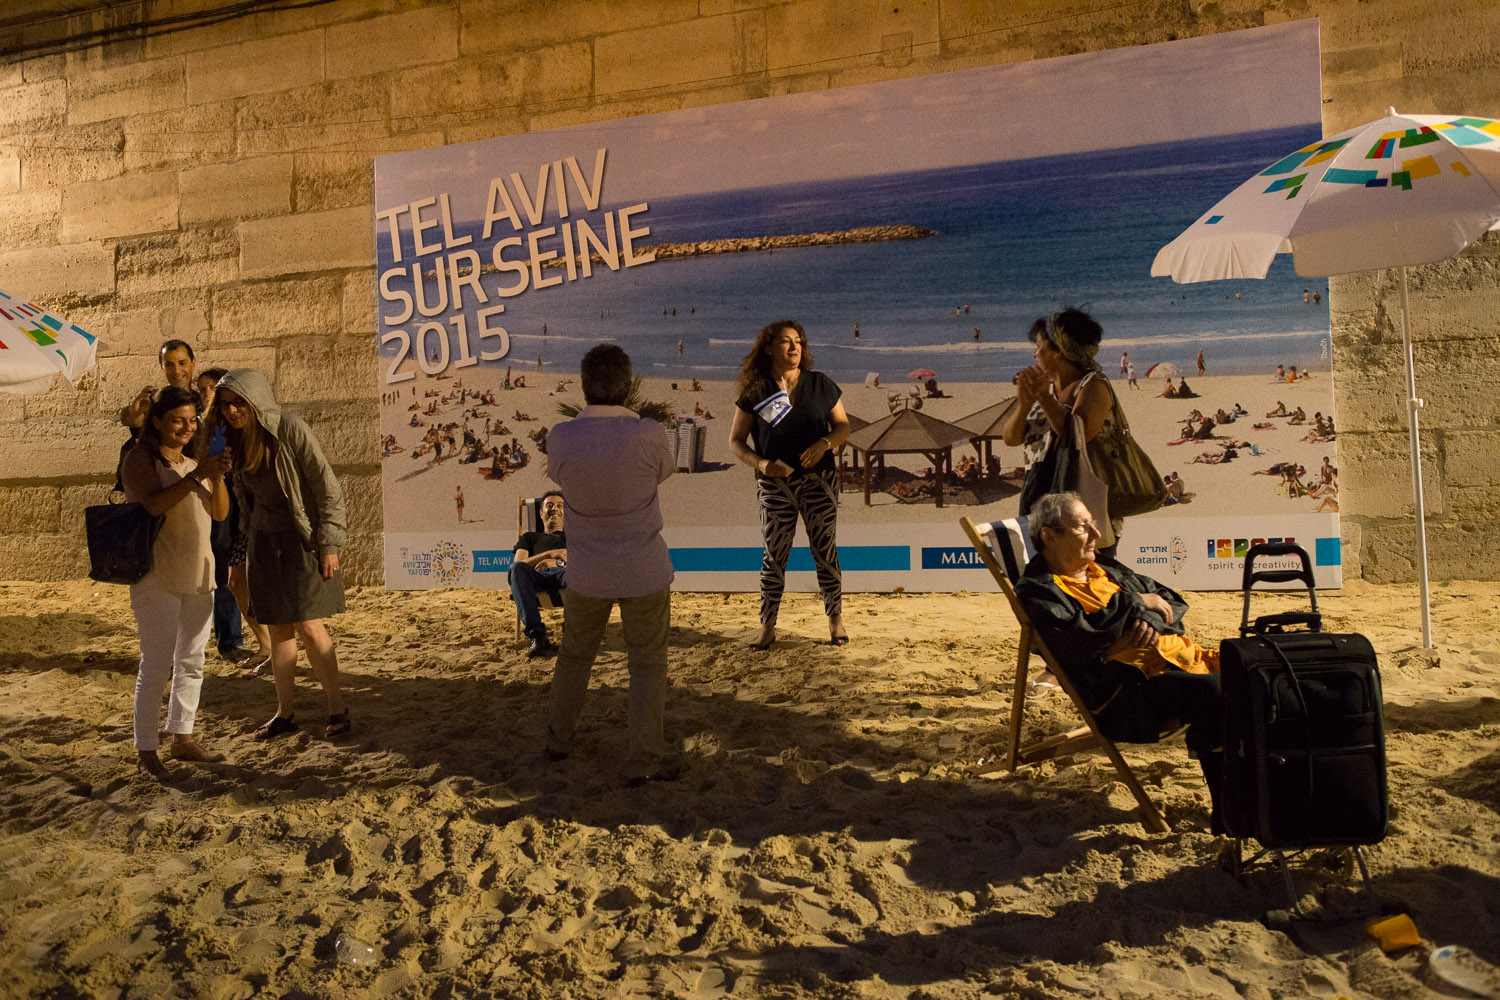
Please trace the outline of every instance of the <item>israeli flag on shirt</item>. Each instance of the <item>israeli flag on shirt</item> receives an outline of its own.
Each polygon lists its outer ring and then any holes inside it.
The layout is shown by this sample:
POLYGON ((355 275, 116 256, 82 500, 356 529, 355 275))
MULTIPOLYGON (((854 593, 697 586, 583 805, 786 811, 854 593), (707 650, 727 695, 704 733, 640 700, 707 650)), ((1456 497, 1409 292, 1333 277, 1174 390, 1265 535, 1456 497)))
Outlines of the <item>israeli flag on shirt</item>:
POLYGON ((771 426, 776 426, 788 415, 791 409, 791 405, 787 391, 782 390, 775 393, 755 406, 755 412, 771 426))

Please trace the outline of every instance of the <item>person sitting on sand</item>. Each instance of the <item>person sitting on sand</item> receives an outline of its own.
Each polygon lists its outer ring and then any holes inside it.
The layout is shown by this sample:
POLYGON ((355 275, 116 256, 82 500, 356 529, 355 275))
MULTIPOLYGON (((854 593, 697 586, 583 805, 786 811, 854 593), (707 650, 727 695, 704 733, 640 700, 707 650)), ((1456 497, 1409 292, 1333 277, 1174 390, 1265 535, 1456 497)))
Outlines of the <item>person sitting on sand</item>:
POLYGON ((1285 378, 1286 370, 1284 365, 1278 365, 1275 372, 1274 381, 1277 382, 1284 382, 1285 378))
POLYGON ((1306 423, 1306 416, 1304 408, 1300 406, 1292 413, 1288 421, 1289 425, 1300 425, 1306 423))
POLYGON ((1165 389, 1160 393, 1158 398, 1177 398, 1177 391, 1174 387, 1171 376, 1165 379, 1165 389))
POLYGON ((1197 398, 1198 394, 1190 388, 1184 376, 1180 381, 1177 389, 1176 398, 1186 399, 1189 398, 1197 398))
POLYGON ((559 380, 554 391, 558 393, 567 391, 568 385, 573 380, 569 379, 559 380))
POLYGON ((1164 496, 1163 505, 1168 506, 1180 503, 1180 498, 1172 494, 1172 480, 1170 475, 1163 475, 1163 482, 1164 496))
POLYGON ((1305 474, 1305 467, 1295 463, 1287 462, 1282 465, 1282 487, 1287 491, 1289 498, 1294 499, 1307 494, 1307 487, 1301 482, 1301 476, 1305 474))
POLYGON ((1291 365, 1288 370, 1284 380, 1288 383, 1295 383, 1299 378, 1297 366, 1295 365, 1291 365))
POLYGON ((1168 500, 1172 503, 1178 503, 1183 502, 1185 495, 1185 487, 1178 473, 1174 472, 1164 477, 1164 484, 1168 500))
POLYGON ((1268 418, 1272 417, 1287 416, 1287 411, 1284 402, 1279 399, 1276 408, 1266 414, 1268 418))
POLYGON ((1193 440, 1208 440, 1212 438, 1215 427, 1215 421, 1211 418, 1204 417, 1197 427, 1189 437, 1193 440))
POLYGON ((526 387, 525 375, 517 375, 513 383, 513 388, 520 389, 526 387))
POLYGON ((1216 412, 1215 417, 1215 422, 1219 425, 1225 425, 1231 423, 1237 418, 1237 414, 1230 413, 1226 412, 1223 408, 1219 408, 1216 412))
POLYGON ((1198 758, 1210 796, 1210 829, 1222 833, 1218 803, 1221 784, 1224 700, 1220 688, 1218 652, 1205 649, 1187 637, 1181 624, 1188 605, 1179 593, 1117 563, 1096 561, 1099 528, 1076 492, 1045 495, 1029 512, 1029 534, 1038 554, 1030 561, 1014 590, 1080 701, 1091 711, 1104 737, 1118 742, 1153 743, 1170 727, 1186 722, 1186 746, 1198 758))
POLYGON ((701 392, 702 390, 701 384, 699 379, 694 378, 691 382, 691 386, 690 391, 695 392, 701 392))
POLYGON ((1237 402, 1234 405, 1233 413, 1236 417, 1249 415, 1249 411, 1245 409, 1242 405, 1237 402))

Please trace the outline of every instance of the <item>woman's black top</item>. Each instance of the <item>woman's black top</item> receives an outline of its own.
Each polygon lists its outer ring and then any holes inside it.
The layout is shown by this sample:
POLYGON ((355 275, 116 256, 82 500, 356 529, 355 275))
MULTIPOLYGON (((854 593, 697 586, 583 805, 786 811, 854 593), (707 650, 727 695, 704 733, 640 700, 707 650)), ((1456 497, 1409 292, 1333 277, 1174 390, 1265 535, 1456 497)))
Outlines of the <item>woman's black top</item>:
POLYGON ((791 409, 780 422, 773 426, 755 411, 756 406, 779 389, 772 383, 763 387, 758 397, 742 396, 735 404, 752 417, 752 435, 756 452, 763 458, 779 460, 792 467, 792 478, 810 471, 834 468, 833 449, 826 452, 812 470, 802 469, 800 454, 816 441, 830 432, 830 412, 841 398, 842 390, 832 379, 818 371, 803 371, 790 395, 791 409))

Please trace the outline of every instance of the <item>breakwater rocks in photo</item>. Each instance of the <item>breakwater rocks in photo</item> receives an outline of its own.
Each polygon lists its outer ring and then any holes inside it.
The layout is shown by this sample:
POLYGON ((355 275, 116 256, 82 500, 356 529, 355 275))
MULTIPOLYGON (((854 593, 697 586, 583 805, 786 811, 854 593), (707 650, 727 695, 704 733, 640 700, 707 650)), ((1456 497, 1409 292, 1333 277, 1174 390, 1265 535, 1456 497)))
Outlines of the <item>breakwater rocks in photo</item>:
POLYGON ((641 253, 654 253, 658 260, 664 259, 842 244, 917 239, 938 235, 937 231, 913 225, 887 225, 803 234, 751 237, 739 237, 688 243, 670 243, 641 248, 641 253))

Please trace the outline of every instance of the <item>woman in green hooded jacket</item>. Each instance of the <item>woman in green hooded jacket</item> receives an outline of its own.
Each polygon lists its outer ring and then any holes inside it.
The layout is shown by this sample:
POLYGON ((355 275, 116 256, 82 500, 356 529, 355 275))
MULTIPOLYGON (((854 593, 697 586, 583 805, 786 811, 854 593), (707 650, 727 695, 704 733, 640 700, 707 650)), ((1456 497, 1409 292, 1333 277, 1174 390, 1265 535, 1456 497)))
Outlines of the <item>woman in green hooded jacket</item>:
POLYGON ((229 371, 216 385, 214 422, 226 426, 235 461, 234 490, 240 505, 241 526, 248 540, 247 562, 250 614, 270 629, 272 666, 277 698, 277 714, 255 731, 255 739, 269 739, 296 730, 294 714, 297 638, 301 638, 315 676, 323 687, 328 709, 327 736, 342 736, 351 730, 349 711, 339 685, 336 649, 321 620, 346 609, 338 555, 346 534, 345 506, 340 484, 311 430, 299 417, 281 410, 265 377, 255 369, 242 368, 229 371))

